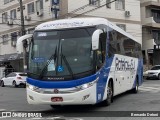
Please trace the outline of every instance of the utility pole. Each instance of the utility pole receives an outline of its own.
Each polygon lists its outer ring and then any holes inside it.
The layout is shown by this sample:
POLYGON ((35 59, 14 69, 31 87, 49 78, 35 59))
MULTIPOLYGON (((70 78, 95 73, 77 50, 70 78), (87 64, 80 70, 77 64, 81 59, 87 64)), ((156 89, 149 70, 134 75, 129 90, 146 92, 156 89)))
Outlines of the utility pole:
MULTIPOLYGON (((18 0, 20 5, 20 9, 21 21, 21 34, 22 36, 25 35, 25 30, 24 21, 23 8, 23 4, 22 0, 18 0)), ((26 59, 27 53, 26 49, 27 45, 26 47, 27 43, 27 40, 24 40, 23 43, 23 64, 24 72, 26 72, 27 68, 27 63, 26 59)))
POLYGON ((54 16, 56 20, 58 17, 58 12, 60 11, 59 6, 60 0, 52 0, 51 3, 51 8, 52 14, 56 15, 54 16))
POLYGON ((23 9, 23 5, 22 0, 18 0, 20 5, 20 10, 21 14, 20 12, 21 16, 21 29, 22 35, 25 35, 25 33, 24 20, 23 9))

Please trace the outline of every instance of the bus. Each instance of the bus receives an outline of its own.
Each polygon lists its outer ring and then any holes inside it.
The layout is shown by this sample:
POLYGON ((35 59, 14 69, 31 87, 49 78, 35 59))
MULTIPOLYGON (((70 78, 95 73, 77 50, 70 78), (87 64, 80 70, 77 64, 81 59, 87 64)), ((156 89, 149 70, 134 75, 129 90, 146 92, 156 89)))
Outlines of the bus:
POLYGON ((143 62, 141 50, 141 46, 140 42, 120 28, 114 24, 103 18, 74 18, 70 19, 65 19, 52 21, 43 23, 37 26, 33 34, 25 35, 19 38, 17 42, 17 52, 22 52, 23 48, 23 41, 27 39, 27 44, 29 44, 28 71, 27 86, 26 84, 27 94, 27 99, 29 104, 47 104, 53 107, 64 105, 77 105, 96 104, 101 102, 105 105, 110 105, 113 101, 113 97, 117 95, 130 90, 135 93, 139 92, 138 91, 138 87, 142 84, 143 80, 143 62))

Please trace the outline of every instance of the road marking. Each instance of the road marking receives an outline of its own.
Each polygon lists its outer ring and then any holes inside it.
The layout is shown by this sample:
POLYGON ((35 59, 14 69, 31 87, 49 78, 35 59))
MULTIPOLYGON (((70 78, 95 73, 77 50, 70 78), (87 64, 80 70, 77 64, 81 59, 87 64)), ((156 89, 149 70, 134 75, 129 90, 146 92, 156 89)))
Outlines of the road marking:
MULTIPOLYGON (((57 117, 46 117, 48 118, 43 117, 41 118, 32 118, 29 120, 40 120, 46 118, 44 119, 51 120, 67 120, 65 118, 57 117)), ((76 120, 82 120, 80 119, 75 119, 76 120)), ((74 120, 74 119, 73 119, 73 120, 74 120)))
POLYGON ((85 120, 81 118, 71 118, 73 119, 68 119, 71 120, 85 120))
POLYGON ((7 109, 0 109, 0 111, 5 111, 7 109))
POLYGON ((160 92, 160 88, 156 87, 148 87, 143 86, 139 87, 139 90, 143 92, 148 92, 155 93, 160 92))
POLYGON ((44 118, 30 118, 33 120, 39 120, 44 118))

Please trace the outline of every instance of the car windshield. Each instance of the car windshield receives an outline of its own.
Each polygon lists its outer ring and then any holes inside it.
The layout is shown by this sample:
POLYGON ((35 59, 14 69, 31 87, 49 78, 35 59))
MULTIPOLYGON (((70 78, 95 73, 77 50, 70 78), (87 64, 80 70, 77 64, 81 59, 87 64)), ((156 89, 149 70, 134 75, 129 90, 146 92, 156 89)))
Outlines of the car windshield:
POLYGON ((155 66, 150 70, 160 70, 160 66, 155 66))
POLYGON ((27 76, 27 74, 25 73, 22 73, 18 75, 22 76, 27 76))
POLYGON ((40 76, 39 78, 41 79, 47 77, 62 77, 67 76, 74 77, 78 76, 78 74, 84 75, 89 72, 89 74, 93 73, 93 68, 94 70, 93 63, 93 52, 91 48, 91 37, 95 29, 95 27, 90 27, 86 28, 70 29, 65 30, 49 31, 38 31, 34 33, 33 41, 32 41, 30 50, 29 59, 29 73, 33 73, 32 75, 40 76))

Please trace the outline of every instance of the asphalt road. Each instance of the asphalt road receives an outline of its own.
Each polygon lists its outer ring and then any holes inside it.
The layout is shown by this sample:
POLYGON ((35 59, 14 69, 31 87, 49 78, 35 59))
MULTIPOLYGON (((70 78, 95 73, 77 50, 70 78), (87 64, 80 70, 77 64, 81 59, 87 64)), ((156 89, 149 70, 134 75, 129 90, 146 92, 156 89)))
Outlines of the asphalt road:
MULTIPOLYGON (((145 81, 141 87, 139 87, 139 91, 137 94, 133 94, 129 92, 120 95, 115 97, 113 102, 110 106, 106 107, 105 107, 100 104, 96 105, 84 106, 65 106, 58 109, 53 109, 48 105, 29 105, 27 102, 26 97, 26 93, 25 88, 21 88, 5 87, 4 88, 0 87, 0 111, 4 111, 17 112, 15 111, 22 112, 28 112, 30 113, 35 112, 42 113, 43 118, 38 117, 36 118, 22 118, 25 119, 29 119, 27 120, 36 119, 58 119, 63 118, 67 120, 116 120, 114 119, 122 120, 126 119, 128 120, 132 120, 135 118, 133 117, 128 118, 118 117, 114 118, 113 116, 124 116, 129 114, 131 113, 126 111, 132 111, 136 113, 136 111, 140 111, 140 113, 144 111, 151 113, 148 111, 155 111, 155 113, 158 111, 160 117, 160 80, 145 80, 145 81), (111 115, 113 117, 107 117, 107 115, 111 115)), ((138 118, 138 117, 135 119, 146 120, 150 120, 151 118, 142 117, 138 118)), ((159 120, 160 118, 154 117, 153 120, 159 120)), ((10 118, 1 118, 7 120, 10 118)), ((15 119, 23 119, 19 117, 15 119)))

